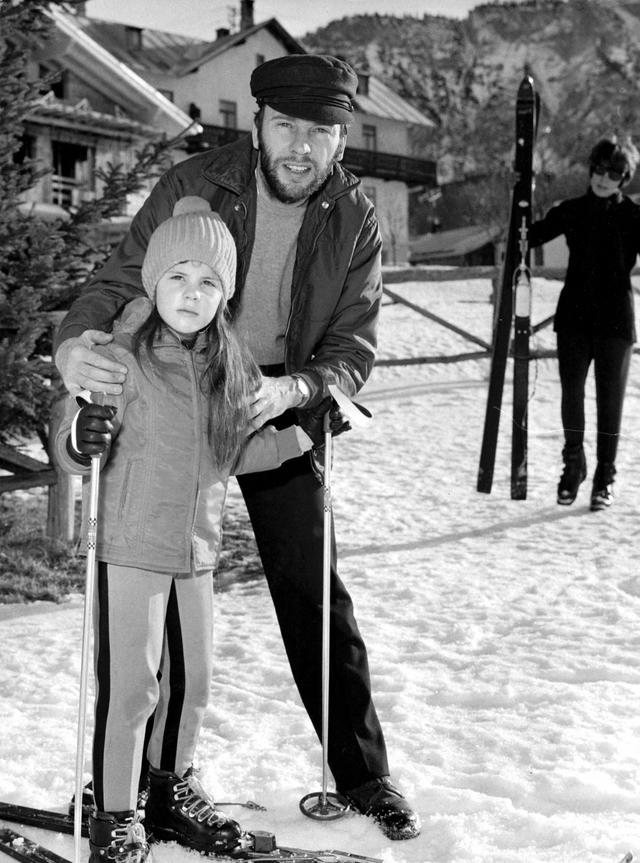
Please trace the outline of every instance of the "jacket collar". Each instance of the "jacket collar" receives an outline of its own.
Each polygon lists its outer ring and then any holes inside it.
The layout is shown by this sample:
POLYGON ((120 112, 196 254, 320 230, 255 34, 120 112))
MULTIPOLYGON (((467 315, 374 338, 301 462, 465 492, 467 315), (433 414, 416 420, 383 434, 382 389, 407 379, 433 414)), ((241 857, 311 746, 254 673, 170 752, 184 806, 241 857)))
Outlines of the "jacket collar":
POLYGON ((613 204, 617 204, 621 202, 623 197, 623 193, 621 189, 617 189, 613 194, 603 198, 596 195, 589 186, 586 193, 587 198, 594 206, 607 207, 613 204))

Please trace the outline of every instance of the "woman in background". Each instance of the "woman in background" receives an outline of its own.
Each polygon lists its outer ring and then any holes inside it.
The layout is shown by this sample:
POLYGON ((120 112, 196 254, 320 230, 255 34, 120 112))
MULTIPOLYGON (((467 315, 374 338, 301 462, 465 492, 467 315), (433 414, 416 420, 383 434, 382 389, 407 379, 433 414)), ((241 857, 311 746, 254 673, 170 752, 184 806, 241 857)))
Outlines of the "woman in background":
POLYGON ((554 321, 561 388, 561 414, 564 433, 563 470, 557 489, 557 503, 563 505, 572 505, 587 474, 584 446, 585 419, 584 402, 587 373, 593 361, 595 378, 597 413, 597 463, 593 478, 590 507, 592 511, 604 510, 612 504, 616 460, 625 390, 633 344, 636 338, 633 296, 630 275, 640 248, 640 207, 621 192, 633 177, 640 155, 632 144, 620 145, 610 140, 600 140, 589 155, 590 186, 583 196, 561 202, 531 226, 530 244, 533 248, 564 234, 569 250, 569 259, 565 283, 560 295, 554 321))

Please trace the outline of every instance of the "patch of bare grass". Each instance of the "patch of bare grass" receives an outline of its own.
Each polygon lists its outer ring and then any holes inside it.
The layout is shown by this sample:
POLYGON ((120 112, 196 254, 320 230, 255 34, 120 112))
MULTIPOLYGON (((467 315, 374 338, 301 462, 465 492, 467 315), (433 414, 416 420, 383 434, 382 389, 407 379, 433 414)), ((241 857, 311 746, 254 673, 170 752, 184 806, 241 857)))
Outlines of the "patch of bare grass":
POLYGON ((85 567, 84 558, 79 555, 76 543, 69 543, 46 537, 47 495, 41 488, 35 491, 6 493, 0 496, 0 603, 16 603, 43 600, 60 602, 70 593, 83 592, 85 567))
MULTIPOLYGON (((47 496, 43 489, 0 494, 0 604, 21 603, 43 600, 61 602, 71 593, 84 593, 86 559, 79 552, 79 540, 71 544, 46 536, 47 496)), ((224 536, 215 583, 217 591, 228 589, 234 583, 252 581, 262 578, 262 569, 244 503, 231 501, 224 518, 224 536)))

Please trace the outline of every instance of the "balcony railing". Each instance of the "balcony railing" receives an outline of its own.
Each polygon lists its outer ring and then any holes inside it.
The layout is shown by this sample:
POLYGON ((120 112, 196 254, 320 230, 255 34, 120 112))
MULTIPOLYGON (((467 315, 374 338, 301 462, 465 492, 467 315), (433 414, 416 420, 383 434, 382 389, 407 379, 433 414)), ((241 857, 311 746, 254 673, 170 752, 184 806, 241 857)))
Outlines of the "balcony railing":
POLYGON ((79 204, 79 184, 74 179, 55 174, 51 174, 51 203, 64 207, 68 207, 79 204))
MULTIPOLYGON (((399 180, 411 185, 419 185, 436 186, 436 165, 434 161, 407 156, 347 147, 343 159, 342 164, 357 176, 365 176, 388 180, 399 180)), ((203 124, 203 133, 194 140, 192 145, 192 149, 213 148, 222 146, 246 135, 247 131, 203 124)))
POLYGON ((368 176, 388 180, 400 180, 410 184, 433 186, 437 185, 436 174, 436 162, 429 160, 425 160, 407 156, 347 147, 342 162, 344 166, 358 176, 368 176))

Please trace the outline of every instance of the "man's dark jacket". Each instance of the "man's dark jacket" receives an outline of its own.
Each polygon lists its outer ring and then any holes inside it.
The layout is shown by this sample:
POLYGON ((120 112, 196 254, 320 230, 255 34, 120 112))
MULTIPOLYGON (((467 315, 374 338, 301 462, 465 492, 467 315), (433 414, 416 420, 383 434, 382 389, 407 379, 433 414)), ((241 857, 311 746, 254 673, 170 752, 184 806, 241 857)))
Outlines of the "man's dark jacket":
MULTIPOLYGON (((381 267, 381 237, 372 204, 358 188, 360 180, 337 164, 324 186, 310 198, 299 236, 291 292, 291 311, 285 335, 285 368, 287 373, 304 372, 316 383, 310 408, 322 398, 322 381, 332 377, 349 396, 358 391, 370 374, 374 360, 378 314, 382 290, 381 267)), ((175 201, 186 195, 203 196, 226 222, 236 242, 238 258, 235 304, 240 303, 255 232, 256 194, 255 170, 258 156, 249 136, 217 150, 198 154, 172 167, 163 175, 132 222, 129 232, 73 305, 58 331, 56 345, 89 329, 108 330, 124 304, 144 292, 139 275, 147 243, 155 227, 171 216, 175 201)))
POLYGON ((632 342, 636 339, 633 294, 630 276, 640 249, 640 207, 624 194, 617 193, 607 198, 599 198, 590 189, 585 195, 565 201, 551 208, 545 218, 531 225, 530 246, 538 246, 560 235, 565 236, 569 251, 569 259, 565 283, 560 295, 554 321, 554 330, 565 333, 581 333, 602 337, 617 337, 632 342))

